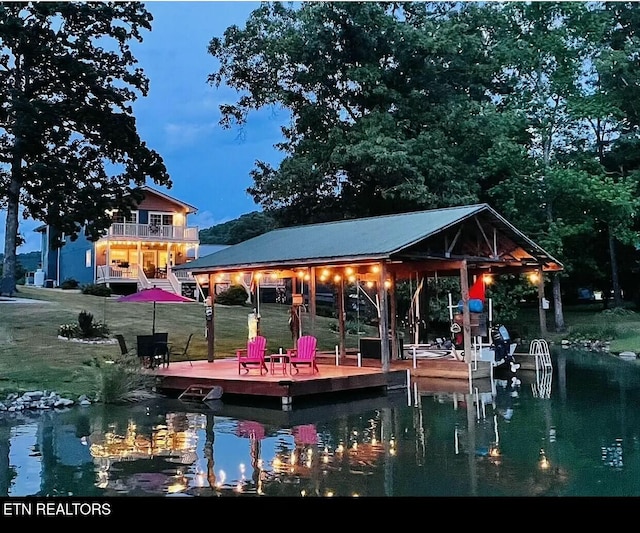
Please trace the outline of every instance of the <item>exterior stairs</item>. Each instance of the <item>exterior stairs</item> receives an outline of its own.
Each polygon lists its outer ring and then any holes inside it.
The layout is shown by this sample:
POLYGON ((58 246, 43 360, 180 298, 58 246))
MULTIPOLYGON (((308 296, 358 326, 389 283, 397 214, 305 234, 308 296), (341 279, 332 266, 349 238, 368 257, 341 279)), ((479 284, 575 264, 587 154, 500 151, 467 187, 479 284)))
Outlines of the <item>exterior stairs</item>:
POLYGON ((151 287, 159 288, 172 293, 176 293, 171 283, 168 279, 160 278, 150 278, 148 280, 151 287))

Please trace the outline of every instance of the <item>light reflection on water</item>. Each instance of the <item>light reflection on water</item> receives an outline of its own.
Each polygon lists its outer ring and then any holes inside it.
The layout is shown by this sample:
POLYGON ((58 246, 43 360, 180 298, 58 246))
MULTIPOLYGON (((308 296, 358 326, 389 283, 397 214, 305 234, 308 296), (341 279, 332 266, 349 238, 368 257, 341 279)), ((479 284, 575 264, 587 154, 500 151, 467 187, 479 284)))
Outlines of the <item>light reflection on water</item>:
POLYGON ((134 405, 78 407, 59 412, 0 416, 0 496, 78 496, 97 497, 131 495, 200 496, 234 495, 307 496, 640 496, 640 414, 637 409, 640 394, 639 363, 618 360, 609 355, 562 352, 555 357, 553 373, 519 372, 520 384, 485 380, 448 390, 425 381, 414 383, 409 391, 324 405, 298 404, 289 413, 276 407, 191 403, 165 399, 134 405))

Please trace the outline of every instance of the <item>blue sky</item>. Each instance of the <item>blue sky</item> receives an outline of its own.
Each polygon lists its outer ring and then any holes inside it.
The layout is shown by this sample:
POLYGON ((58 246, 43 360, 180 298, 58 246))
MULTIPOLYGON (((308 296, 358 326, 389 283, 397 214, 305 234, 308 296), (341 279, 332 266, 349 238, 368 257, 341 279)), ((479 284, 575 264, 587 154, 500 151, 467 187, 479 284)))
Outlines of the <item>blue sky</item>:
MULTIPOLYGON (((171 190, 147 183, 152 186, 198 208, 198 214, 190 217, 189 224, 203 229, 261 209, 245 191, 252 182, 249 173, 258 159, 277 165, 282 156, 272 146, 281 139, 280 127, 286 117, 284 111, 278 113, 268 110, 252 113, 240 139, 237 130, 223 130, 219 125, 219 104, 235 102, 235 91, 225 87, 217 89, 207 83, 207 76, 216 70, 217 61, 206 51, 210 39, 222 35, 225 29, 234 24, 242 27, 253 9, 259 6, 259 2, 227 1, 153 1, 144 3, 154 18, 151 32, 143 32, 144 42, 133 46, 134 55, 150 80, 150 89, 147 97, 138 99, 133 106, 141 138, 162 156, 173 182, 171 190)), ((39 250, 39 236, 32 230, 40 223, 20 219, 20 232, 28 241, 18 249, 18 254, 39 250)), ((4 251, 6 211, 0 211, 0 252, 4 251)))

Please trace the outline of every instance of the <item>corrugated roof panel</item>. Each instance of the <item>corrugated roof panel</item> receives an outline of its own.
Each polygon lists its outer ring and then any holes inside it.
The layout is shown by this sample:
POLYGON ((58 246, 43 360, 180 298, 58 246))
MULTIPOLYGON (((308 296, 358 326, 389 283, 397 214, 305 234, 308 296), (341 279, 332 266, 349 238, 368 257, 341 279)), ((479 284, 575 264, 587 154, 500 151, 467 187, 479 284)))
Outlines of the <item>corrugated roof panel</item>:
POLYGON ((342 257, 375 257, 386 256, 445 228, 484 209, 489 209, 486 204, 473 205, 358 219, 278 229, 243 242, 206 257, 188 263, 189 269, 263 263, 284 262, 314 259, 328 259, 342 257))

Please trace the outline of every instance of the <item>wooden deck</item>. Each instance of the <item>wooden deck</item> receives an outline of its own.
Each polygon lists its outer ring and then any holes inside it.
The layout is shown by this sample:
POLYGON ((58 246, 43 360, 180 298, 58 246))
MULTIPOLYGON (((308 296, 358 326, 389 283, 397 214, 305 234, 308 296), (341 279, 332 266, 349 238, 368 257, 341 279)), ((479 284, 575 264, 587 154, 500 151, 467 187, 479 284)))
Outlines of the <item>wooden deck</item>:
POLYGON ((340 358, 338 365, 334 355, 325 354, 318 357, 318 365, 320 372, 313 375, 306 369, 301 369, 298 374, 291 375, 277 365, 273 373, 260 375, 256 369, 247 374, 239 375, 236 358, 217 359, 212 363, 204 360, 173 362, 167 367, 151 371, 156 377, 156 386, 159 391, 169 396, 197 400, 222 398, 226 402, 253 400, 278 400, 286 410, 298 399, 319 399, 329 396, 333 397, 350 393, 366 393, 375 392, 382 394, 399 389, 406 390, 410 380, 426 379, 438 384, 441 389, 450 385, 454 391, 468 389, 470 380, 489 379, 491 370, 489 363, 481 362, 469 364, 449 357, 438 358, 394 359, 386 373, 382 370, 380 361, 375 359, 361 359, 359 367, 357 356, 351 355, 340 358))
POLYGON ((256 369, 247 374, 239 375, 236 359, 219 359, 212 363, 206 361, 182 362, 173 362, 167 367, 153 370, 157 380, 156 385, 158 390, 168 395, 204 399, 210 391, 222 393, 224 399, 232 397, 260 397, 264 399, 280 399, 283 407, 290 406, 295 398, 341 393, 349 391, 364 391, 377 390, 382 393, 392 389, 406 388, 407 371, 397 370, 386 372, 374 367, 340 366, 319 363, 319 372, 313 375, 303 368, 299 374, 290 375, 278 369, 272 374, 260 375, 256 369))

